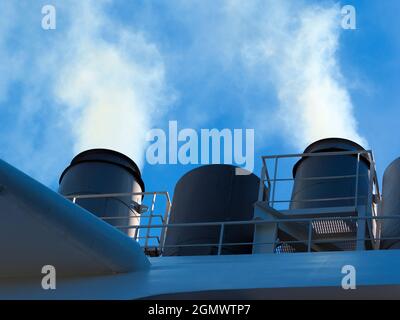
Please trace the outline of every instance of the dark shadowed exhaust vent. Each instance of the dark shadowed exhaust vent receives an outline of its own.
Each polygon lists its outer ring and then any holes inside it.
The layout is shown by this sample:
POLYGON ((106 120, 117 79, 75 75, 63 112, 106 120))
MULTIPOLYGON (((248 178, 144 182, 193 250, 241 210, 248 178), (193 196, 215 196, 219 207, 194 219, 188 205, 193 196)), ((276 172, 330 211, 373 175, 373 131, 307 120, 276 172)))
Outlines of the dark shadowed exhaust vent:
MULTIPOLYGON (((251 220, 253 216, 253 205, 257 200, 260 179, 253 174, 245 175, 236 175, 236 166, 215 164, 199 167, 185 174, 178 182, 175 188, 169 224, 212 222, 235 221, 251 220)), ((164 256, 208 255, 218 254, 218 245, 220 238, 220 225, 215 226, 173 227, 168 227, 166 236, 164 256)), ((222 246, 221 254, 252 254, 252 248, 251 244, 240 245, 242 243, 249 243, 253 242, 254 225, 240 225, 230 226, 226 225, 224 229, 223 243, 235 243, 239 245, 226 245, 222 246)))
MULTIPOLYGON (((362 154, 360 157, 358 173, 358 187, 356 187, 357 159, 357 154, 342 155, 306 156, 297 162, 293 169, 294 184, 290 209, 320 208, 327 207, 337 207, 354 206, 355 203, 356 189, 358 189, 358 205, 366 205, 369 188, 369 172, 370 160, 368 154, 362 154)), ((305 149, 304 153, 316 153, 350 151, 350 152, 365 151, 364 148, 352 141, 339 138, 330 138, 317 141, 312 144, 305 149)))
MULTIPOLYGON (((75 157, 61 175, 59 182, 59 192, 64 196, 87 195, 95 195, 117 193, 123 193, 144 192, 145 188, 140 171, 136 164, 128 157, 118 152, 106 149, 93 149, 82 152, 75 157)), ((114 226, 125 226, 139 223, 139 213, 142 196, 138 195, 131 196, 113 196, 97 198, 77 198, 76 203, 114 226)), ((135 229, 128 230, 123 231, 130 235, 134 235, 135 229)))
POLYGON ((380 215, 388 217, 380 222, 382 222, 382 230, 381 237, 387 239, 381 241, 381 248, 386 249, 400 249, 400 158, 396 158, 386 169, 383 176, 382 194, 383 198, 380 209, 380 215), (389 217, 396 217, 398 218, 387 218, 389 217))
POLYGON ((370 185, 370 157, 363 147, 352 141, 339 138, 330 138, 317 141, 308 146, 304 151, 304 156, 295 164, 293 171, 294 183, 291 200, 290 209, 304 212, 311 211, 315 218, 322 217, 321 212, 330 212, 329 216, 335 219, 316 220, 312 222, 312 236, 315 241, 322 241, 319 246, 325 250, 354 250, 357 241, 337 241, 341 239, 351 239, 356 236, 357 224, 355 220, 346 219, 342 220, 337 218, 344 216, 349 217, 355 214, 355 208, 359 206, 366 206, 368 202, 368 197, 370 185), (335 209, 342 214, 335 218, 335 209), (332 240, 333 245, 327 240, 332 240))

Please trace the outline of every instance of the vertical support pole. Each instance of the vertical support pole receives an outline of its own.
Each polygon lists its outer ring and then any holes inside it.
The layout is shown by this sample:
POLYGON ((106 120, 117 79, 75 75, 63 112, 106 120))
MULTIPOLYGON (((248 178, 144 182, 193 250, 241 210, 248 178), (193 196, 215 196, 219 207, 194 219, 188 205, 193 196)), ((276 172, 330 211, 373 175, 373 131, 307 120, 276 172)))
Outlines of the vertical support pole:
POLYGON ((312 242, 312 225, 313 219, 311 219, 309 220, 308 231, 308 247, 307 252, 311 252, 312 242))
POLYGON ((278 158, 277 156, 275 159, 274 172, 272 188, 272 199, 271 204, 273 205, 269 205, 273 208, 274 208, 275 200, 276 182, 277 176, 278 158))
POLYGON ((253 239, 253 247, 252 254, 274 253, 275 251, 276 244, 278 232, 278 222, 275 222, 269 218, 265 219, 260 215, 257 214, 258 209, 256 207, 256 211, 255 220, 260 223, 255 223, 255 229, 253 239))
POLYGON ((218 255, 221 255, 222 247, 224 232, 224 223, 222 223, 220 229, 220 234, 218 246, 218 255))
POLYGON ((365 237, 366 227, 365 210, 363 210, 363 207, 359 207, 358 211, 357 228, 357 238, 356 249, 357 251, 364 250, 365 250, 365 237))
POLYGON ((135 227, 134 240, 137 241, 139 230, 139 226, 137 226, 135 227))
MULTIPOLYGON (((373 205, 374 207, 373 198, 373 186, 375 174, 373 162, 371 161, 369 168, 369 180, 368 199, 366 205, 366 217, 367 215, 368 219, 366 222, 368 230, 368 234, 373 248, 376 248, 376 242, 374 230, 374 225, 376 225, 376 221, 373 220, 374 212, 374 210, 373 205)), ((371 155, 371 159, 372 161, 372 157, 371 155)))
POLYGON ((162 226, 160 238, 159 249, 160 254, 162 254, 164 247, 165 237, 167 230, 167 225, 169 220, 170 204, 168 196, 166 196, 166 209, 164 215, 164 216, 162 219, 162 226))
POLYGON ((359 176, 359 170, 360 156, 360 152, 358 152, 357 155, 356 176, 355 193, 355 201, 354 205, 355 209, 357 209, 358 203, 358 194, 359 176))
POLYGON ((150 235, 151 226, 154 210, 155 203, 157 194, 154 192, 153 194, 149 217, 148 222, 146 234, 145 244, 145 248, 148 248, 149 237, 150 235))
POLYGON ((356 245, 356 250, 365 250, 365 243, 366 223, 366 219, 365 221, 366 213, 366 206, 358 206, 358 195, 359 175, 360 153, 358 151, 357 156, 356 176, 355 195, 355 201, 354 205, 357 215, 356 226, 357 224, 357 233, 356 238, 357 236, 356 245))
POLYGON ((164 223, 162 223, 161 235, 160 236, 159 251, 160 255, 162 255, 164 248, 165 237, 166 229, 166 224, 164 223))
POLYGON ((261 175, 260 184, 259 188, 258 201, 264 201, 264 189, 265 185, 264 185, 266 177, 265 167, 264 164, 261 170, 261 175))

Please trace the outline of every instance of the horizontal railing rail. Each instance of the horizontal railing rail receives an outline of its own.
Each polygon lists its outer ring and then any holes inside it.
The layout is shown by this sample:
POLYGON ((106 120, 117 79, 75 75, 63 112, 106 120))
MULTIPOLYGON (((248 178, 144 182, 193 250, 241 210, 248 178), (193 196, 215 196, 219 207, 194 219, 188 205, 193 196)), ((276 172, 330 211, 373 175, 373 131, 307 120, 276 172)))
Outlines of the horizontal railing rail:
POLYGON ((348 200, 354 200, 354 207, 358 205, 360 199, 364 199, 371 202, 380 199, 379 187, 376 175, 374 158, 371 150, 358 150, 356 151, 337 151, 305 153, 284 154, 274 155, 266 155, 261 157, 262 161, 261 180, 259 194, 259 201, 264 201, 266 196, 269 206, 274 208, 276 204, 287 204, 289 207, 292 203, 299 202, 339 201, 348 200), (280 160, 292 158, 297 159, 312 157, 343 156, 344 155, 352 155, 357 157, 357 161, 354 174, 346 175, 321 176, 309 177, 278 177, 280 160), (297 200, 293 199, 287 200, 280 199, 276 200, 277 194, 277 183, 300 181, 319 181, 340 180, 355 179, 355 191, 353 197, 336 197, 320 199, 307 199, 297 200), (369 181, 370 179, 370 187, 369 194, 364 196, 359 194, 358 188, 359 178, 367 176, 360 173, 360 162, 362 158, 368 159, 370 166, 369 181), (273 162, 272 177, 269 172, 268 162, 273 162), (375 197, 372 196, 375 191, 375 197), (368 198, 371 194, 371 199, 368 198))
MULTIPOLYGON (((371 234, 359 237, 355 231, 353 236, 337 237, 333 234, 320 239, 315 238, 313 230, 313 223, 320 221, 343 221, 358 223, 361 221, 374 221, 381 224, 383 221, 392 219, 400 221, 400 215, 398 216, 385 216, 363 217, 352 216, 344 217, 329 217, 307 218, 291 218, 271 220, 256 220, 234 221, 209 222, 189 223, 155 224, 150 226, 144 225, 117 226, 117 228, 124 229, 143 229, 152 228, 156 229, 177 228, 212 227, 219 228, 220 232, 218 238, 218 242, 207 243, 173 244, 165 245, 164 243, 161 247, 161 253, 166 248, 207 247, 213 247, 218 249, 216 254, 221 254, 224 247, 241 246, 250 246, 275 245, 275 249, 282 245, 289 245, 302 244, 305 248, 299 252, 313 252, 312 245, 323 244, 339 244, 349 242, 360 242, 371 241, 369 242, 388 240, 396 240, 400 241, 400 235, 395 237, 384 236, 375 237, 371 234), (304 239, 290 240, 281 240, 277 238, 275 241, 247 242, 228 242, 224 241, 224 233, 230 226, 249 225, 263 225, 265 224, 278 226, 282 224, 288 225, 293 224, 305 224, 307 232, 304 239)), ((143 249, 149 249, 152 247, 146 247, 143 249)))
MULTIPOLYGON (((134 230, 133 240, 138 241, 146 254, 154 254, 153 249, 160 255, 166 248, 195 247, 214 247, 218 255, 225 253, 223 249, 227 247, 240 246, 273 246, 276 253, 285 252, 284 246, 296 247, 295 252, 310 252, 315 251, 315 247, 329 244, 370 242, 376 244, 384 240, 400 240, 400 232, 398 237, 382 237, 381 232, 382 224, 389 219, 400 220, 400 216, 379 216, 376 207, 381 198, 372 151, 342 151, 262 156, 263 164, 261 174, 259 196, 259 201, 264 202, 274 209, 274 204, 299 202, 310 203, 317 202, 322 204, 326 202, 346 200, 353 204, 356 214, 350 213, 348 217, 342 214, 338 217, 330 216, 314 216, 302 217, 290 216, 281 219, 209 222, 183 223, 169 223, 169 215, 171 207, 171 202, 168 192, 163 191, 149 192, 68 195, 67 198, 79 205, 79 200, 90 199, 132 197, 142 195, 145 201, 130 206, 132 214, 128 216, 113 216, 111 212, 100 219, 113 223, 114 219, 123 225, 113 225, 121 231, 134 230), (335 176, 297 177, 296 180, 320 181, 336 179, 355 179, 355 193, 350 196, 340 197, 326 197, 318 199, 292 199, 278 198, 276 194, 276 184, 294 180, 294 178, 278 177, 280 159, 326 156, 334 155, 353 155, 358 158, 354 174, 347 174, 335 176), (277 236, 274 241, 230 242, 225 237, 228 229, 234 226, 248 227, 250 225, 254 226, 255 233, 258 226, 267 225, 278 228, 282 226, 294 226, 302 230, 301 236, 294 239, 281 239, 277 236), (219 230, 214 242, 206 243, 164 243, 168 228, 215 228, 219 230), (360 177, 365 177, 359 170, 359 162, 366 157, 369 161, 370 165, 368 177, 370 182, 368 194, 358 194, 358 184, 360 177), (165 207, 160 213, 156 206, 156 200, 161 196, 165 198, 165 207), (124 224, 123 218, 140 218, 140 223, 136 225, 131 224, 133 220, 124 224), (361 198, 363 207, 367 208, 364 216, 357 215, 361 198), (274 164, 272 176, 267 164, 272 160, 274 164), (140 208, 145 204, 147 212, 137 212, 134 208, 140 208), (330 228, 339 232, 322 232, 330 228), (365 232, 357 232, 366 226, 365 232), (337 221, 337 225, 330 226, 337 221), (343 222, 348 224, 343 226, 343 222)), ((357 244, 349 248, 357 248, 357 244)))
MULTIPOLYGON (((144 248, 157 246, 160 252, 165 238, 165 228, 156 228, 156 234, 151 234, 152 226, 157 225, 158 224, 154 224, 154 218, 163 225, 167 225, 168 223, 171 206, 171 200, 168 192, 164 191, 154 191, 150 192, 139 192, 117 193, 91 194, 73 194, 64 197, 79 205, 79 200, 113 199, 129 198, 128 202, 132 203, 139 208, 145 207, 147 212, 139 212, 133 208, 127 203, 123 201, 125 205, 129 208, 131 214, 124 216, 111 216, 111 215, 99 217, 101 219, 110 223, 114 220, 136 218, 140 219, 140 224, 134 234, 133 239, 139 242, 144 248), (162 213, 156 212, 155 207, 158 195, 164 197, 165 207, 162 213), (130 199, 135 196, 142 196, 143 199, 140 204, 130 199), (140 229, 146 229, 146 234, 142 235, 137 231, 140 229), (143 204, 146 203, 146 197, 152 197, 148 206, 143 204)), ((118 226, 114 226, 122 231, 124 228, 118 226)))
MULTIPOLYGON (((157 249, 161 255, 165 248, 177 247, 214 247, 218 249, 218 254, 221 254, 224 247, 251 245, 252 246, 273 245, 277 248, 281 245, 302 245, 307 248, 302 251, 311 252, 313 245, 327 243, 341 243, 351 241, 367 241, 400 240, 400 233, 398 237, 376 237, 366 234, 363 238, 358 238, 356 234, 350 237, 335 238, 334 235, 325 237, 324 239, 316 239, 313 230, 313 223, 327 221, 337 221, 358 223, 362 221, 376 222, 379 226, 383 221, 392 219, 396 220, 400 220, 400 216, 375 216, 365 217, 351 216, 329 217, 297 218, 292 217, 288 218, 271 220, 254 220, 232 221, 210 222, 184 223, 168 223, 167 216, 153 213, 152 215, 142 215, 140 219, 145 219, 150 220, 151 216, 160 218, 160 223, 142 223, 139 225, 116 225, 115 227, 121 230, 132 229, 159 230, 161 234, 153 235, 148 232, 135 238, 141 245, 145 251, 151 249, 157 249), (306 225, 307 235, 304 239, 290 240, 284 240, 277 239, 271 242, 228 242, 224 241, 224 234, 230 226, 251 225, 255 226, 267 224, 278 226, 282 224, 290 225, 297 224, 301 224, 306 225), (166 228, 194 228, 192 227, 209 228, 211 227, 220 229, 219 241, 214 243, 202 243, 182 244, 166 245, 163 240, 166 228), (149 243, 149 239, 154 239, 154 243, 149 243)), ((122 194, 108 194, 106 195, 76 195, 76 199, 87 198, 99 198, 119 196, 122 194)), ((102 217, 103 220, 120 218, 121 217, 102 217)), ((155 195, 151 191, 147 195, 155 195)), ((168 201, 168 214, 170 205, 168 201)), ((133 195, 124 193, 123 195, 133 195)))

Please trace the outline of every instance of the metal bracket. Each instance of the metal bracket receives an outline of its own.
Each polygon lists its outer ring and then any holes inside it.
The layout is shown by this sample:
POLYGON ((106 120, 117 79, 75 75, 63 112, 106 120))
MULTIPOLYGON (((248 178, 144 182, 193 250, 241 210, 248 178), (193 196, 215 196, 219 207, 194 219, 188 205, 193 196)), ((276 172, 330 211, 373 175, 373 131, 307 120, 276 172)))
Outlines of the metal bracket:
POLYGON ((134 201, 133 200, 129 207, 133 210, 139 214, 142 214, 147 212, 149 208, 149 207, 143 204, 140 204, 134 201))

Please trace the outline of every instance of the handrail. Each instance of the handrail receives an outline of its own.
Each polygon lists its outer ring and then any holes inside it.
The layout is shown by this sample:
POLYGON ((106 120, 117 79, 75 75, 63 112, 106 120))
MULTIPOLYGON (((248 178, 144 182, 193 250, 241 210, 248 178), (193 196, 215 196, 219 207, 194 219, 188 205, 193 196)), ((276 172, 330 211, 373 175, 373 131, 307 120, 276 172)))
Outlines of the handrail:
POLYGON ((269 207, 270 205, 273 209, 275 204, 284 203, 289 205, 294 202, 331 201, 354 200, 354 207, 357 207, 360 198, 367 198, 367 205, 372 207, 368 211, 372 216, 376 211, 372 208, 374 201, 380 201, 381 197, 379 190, 378 180, 376 174, 374 157, 371 150, 357 150, 355 151, 329 151, 288 154, 270 155, 265 155, 261 157, 263 165, 261 171, 260 188, 258 201, 264 201, 265 182, 268 184, 267 193, 268 200, 267 200, 269 207), (337 156, 340 155, 353 155, 357 157, 356 167, 354 174, 346 175, 326 176, 304 177, 288 177, 290 178, 282 177, 284 178, 278 177, 280 160, 286 158, 294 158, 315 157, 337 156), (284 182, 305 181, 319 181, 345 179, 349 179, 354 177, 355 181, 355 192, 353 197, 340 197, 320 199, 285 200, 277 199, 277 184, 284 182), (358 194, 360 177, 368 176, 364 174, 360 174, 360 165, 361 157, 368 157, 369 162, 369 178, 371 186, 369 193, 373 194, 373 196, 369 197, 371 195, 364 196, 358 194), (269 174, 268 164, 268 160, 273 162, 272 166, 273 176, 272 179, 269 174))
MULTIPOLYGON (((378 224, 385 220, 394 219, 400 219, 400 216, 354 216, 324 217, 300 218, 294 217, 271 220, 253 220, 231 221, 208 222, 188 223, 169 223, 162 214, 151 214, 143 217, 151 219, 157 216, 161 219, 161 224, 153 223, 145 223, 141 225, 117 225, 116 228, 121 229, 148 229, 144 236, 137 237, 137 241, 145 240, 143 247, 146 251, 155 247, 161 254, 164 248, 175 247, 194 247, 215 246, 217 249, 217 254, 222 254, 223 247, 230 246, 239 246, 248 245, 257 246, 269 244, 273 244, 277 246, 284 244, 301 244, 306 246, 306 252, 312 252, 313 245, 325 243, 340 243, 348 241, 363 241, 400 240, 400 237, 376 237, 365 235, 362 239, 358 239, 356 234, 352 237, 335 239, 334 234, 331 238, 317 239, 314 236, 314 231, 313 223, 327 221, 331 222, 336 221, 347 222, 374 221, 378 224), (278 225, 282 223, 287 224, 307 224, 307 238, 298 240, 290 240, 284 241, 277 239, 273 242, 262 242, 236 243, 224 242, 224 233, 229 226, 240 225, 255 225, 270 224, 278 225), (183 245, 179 244, 171 245, 166 245, 163 240, 166 228, 178 228, 180 227, 217 227, 220 231, 218 243, 198 243, 183 245), (161 230, 160 235, 152 235, 149 230, 156 229, 161 230), (156 239, 156 245, 150 243, 148 239, 156 239)), ((114 196, 122 194, 108 194, 104 195, 79 195, 79 198, 98 198, 114 196)), ((153 191, 145 194, 152 195, 155 204, 153 191)), ((110 218, 118 218, 116 217, 104 217, 104 221, 110 218)), ((169 212, 169 202, 167 201, 167 212, 169 212)), ((131 195, 131 193, 125 193, 122 195, 131 195)))
POLYGON ((347 200, 355 202, 350 207, 355 210, 356 215, 342 216, 317 216, 302 218, 295 216, 290 216, 280 219, 208 222, 186 223, 169 223, 169 216, 171 205, 169 194, 165 191, 145 192, 72 195, 65 197, 75 202, 80 199, 110 198, 143 195, 149 203, 149 211, 145 214, 137 213, 128 217, 119 217, 113 216, 101 217, 105 221, 115 219, 132 217, 141 219, 140 224, 136 225, 127 224, 114 226, 120 230, 136 229, 134 239, 140 243, 146 253, 151 249, 156 249, 160 255, 165 248, 187 246, 185 247, 216 246, 218 255, 223 254, 223 248, 229 245, 249 245, 256 246, 268 244, 273 244, 276 248, 280 245, 301 244, 305 247, 304 251, 312 252, 316 246, 325 243, 337 243, 349 241, 355 242, 357 247, 360 242, 370 241, 375 244, 379 241, 386 240, 375 229, 380 231, 381 222, 387 219, 400 219, 400 216, 377 216, 375 205, 381 198, 373 155, 370 150, 360 150, 358 151, 344 151, 305 153, 261 156, 263 164, 261 174, 259 194, 259 201, 266 203, 273 208, 275 203, 310 202, 317 202, 347 200), (355 194, 348 197, 337 197, 317 199, 283 200, 278 198, 277 184, 286 181, 294 181, 294 178, 282 178, 278 177, 280 160, 284 158, 328 156, 332 155, 357 155, 356 173, 352 174, 335 176, 296 178, 300 180, 312 180, 355 179, 355 194), (264 224, 272 224, 276 226, 295 224, 304 229, 304 239, 284 240, 276 238, 274 242, 256 241, 246 243, 234 243, 224 242, 224 238, 227 228, 236 225, 251 225, 255 227, 264 224), (165 245, 165 236, 168 228, 180 228, 200 227, 211 228, 218 228, 219 233, 215 243, 171 244, 165 245), (358 185, 359 177, 369 176, 370 186, 368 194, 358 195, 358 185), (315 236, 320 234, 318 223, 325 223, 327 229, 331 227, 342 230, 339 238, 335 238, 335 233, 330 231, 324 235, 324 239, 315 236), (367 156, 368 156, 370 167, 369 175, 360 174, 359 166, 361 159, 367 156), (159 195, 165 197, 165 212, 156 212, 156 203, 159 195), (365 199, 365 215, 358 215, 359 199, 365 199), (271 177, 268 169, 267 160, 274 162, 273 172, 271 177), (351 227, 346 228, 352 232, 349 232, 338 223, 350 223, 351 227), (359 232, 366 225, 369 232, 359 232), (345 238, 343 236, 351 233, 351 237, 345 238), (336 221, 337 225, 330 225, 336 221), (139 234, 139 230, 145 230, 139 234))
POLYGON ((307 153, 287 154, 269 155, 261 156, 262 159, 268 159, 283 158, 304 157, 324 156, 343 155, 347 155, 368 154, 372 155, 372 150, 358 150, 354 151, 328 151, 307 153))
MULTIPOLYGON (((352 241, 354 242, 365 241, 400 240, 400 235, 397 237, 381 237, 376 238, 372 236, 363 235, 360 239, 355 231, 354 236, 346 237, 336 238, 334 233, 330 236, 326 236, 322 239, 313 237, 313 223, 320 221, 350 221, 354 222, 365 221, 375 221, 394 219, 400 220, 400 215, 398 216, 372 216, 368 217, 364 216, 332 217, 304 218, 277 219, 275 220, 254 220, 232 221, 209 222, 189 223, 158 224, 148 225, 140 225, 118 226, 116 228, 127 229, 146 229, 150 228, 159 229, 186 227, 217 227, 220 231, 218 238, 218 242, 214 243, 169 244, 171 245, 162 244, 161 251, 166 248, 187 247, 217 247, 217 255, 222 255, 222 248, 228 246, 239 246, 250 245, 255 246, 271 244, 302 244, 308 248, 303 252, 312 252, 312 245, 317 244, 330 243, 328 244, 342 243, 352 241), (224 242, 224 232, 228 226, 241 225, 249 225, 272 224, 278 225, 281 223, 287 224, 294 223, 307 223, 307 238, 298 240, 287 240, 283 241, 278 239, 274 241, 264 242, 224 242)), ((154 248, 154 246, 145 246, 144 249, 154 248)))
MULTIPOLYGON (((144 248, 152 246, 149 240, 156 239, 159 247, 160 252, 165 238, 165 228, 157 228, 161 231, 155 235, 150 233, 150 229, 154 224, 155 217, 161 221, 161 225, 166 225, 168 222, 171 205, 169 193, 165 191, 148 191, 146 192, 133 192, 115 193, 93 194, 74 194, 65 196, 65 198, 70 199, 73 203, 77 203, 77 200, 84 199, 117 199, 123 197, 144 196, 142 197, 150 196, 152 197, 148 213, 141 212, 137 212, 127 204, 126 204, 132 214, 125 216, 104 216, 99 218, 105 221, 134 218, 140 218, 141 224, 145 223, 148 228, 145 236, 140 236, 137 232, 141 226, 137 226, 136 231, 134 234, 133 239, 139 242, 139 243, 144 242, 144 248), (155 212, 155 208, 157 195, 165 197, 165 209, 163 213, 159 213, 155 212)), ((142 201, 142 204, 136 203, 138 206, 142 206, 147 201, 142 201)), ((114 226, 119 229, 124 229, 118 226, 114 226)), ((130 201, 135 203, 135 201, 131 200, 130 201)))

